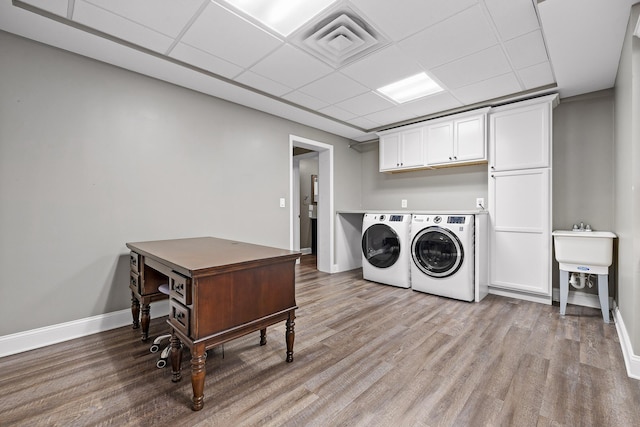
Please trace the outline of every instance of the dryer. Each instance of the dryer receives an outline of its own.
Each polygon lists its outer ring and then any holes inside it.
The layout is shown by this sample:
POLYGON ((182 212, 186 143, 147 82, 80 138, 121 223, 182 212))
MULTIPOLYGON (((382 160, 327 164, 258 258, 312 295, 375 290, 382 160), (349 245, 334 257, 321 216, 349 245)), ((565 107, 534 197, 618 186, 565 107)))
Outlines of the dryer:
POLYGON ((411 225, 411 285, 414 290, 451 298, 467 301, 473 301, 475 297, 474 227, 475 219, 474 215, 413 215, 411 225))
POLYGON ((363 217, 362 236, 362 266, 364 279, 384 284, 406 288, 410 288, 409 257, 411 214, 392 214, 368 213, 363 217))

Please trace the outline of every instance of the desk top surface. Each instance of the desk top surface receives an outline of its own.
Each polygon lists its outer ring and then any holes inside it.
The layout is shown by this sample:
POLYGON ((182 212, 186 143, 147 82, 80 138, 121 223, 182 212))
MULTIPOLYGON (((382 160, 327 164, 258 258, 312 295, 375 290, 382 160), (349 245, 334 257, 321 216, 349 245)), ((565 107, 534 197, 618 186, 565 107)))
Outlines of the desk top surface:
POLYGON ((202 237, 198 238, 191 238, 155 241, 127 243, 128 248, 142 255, 148 256, 186 270, 192 273, 227 266, 280 258, 294 259, 300 256, 299 252, 259 245, 211 237, 202 237))

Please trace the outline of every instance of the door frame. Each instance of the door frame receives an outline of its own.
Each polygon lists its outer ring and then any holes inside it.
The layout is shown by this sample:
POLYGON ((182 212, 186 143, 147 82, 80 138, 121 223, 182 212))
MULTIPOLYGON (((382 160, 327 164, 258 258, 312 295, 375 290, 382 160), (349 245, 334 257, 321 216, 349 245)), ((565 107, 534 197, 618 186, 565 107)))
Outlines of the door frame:
MULTIPOLYGON (((296 187, 293 153, 293 147, 299 147, 318 152, 318 169, 319 195, 317 219, 317 270, 330 273, 334 272, 334 169, 334 158, 332 145, 293 135, 289 135, 289 162, 290 180, 289 203, 290 231, 290 250, 299 250, 299 223, 296 212, 299 212, 299 202, 296 208, 295 200, 300 198, 295 196, 296 187), (295 239, 297 233, 297 248, 295 239)), ((299 184, 299 167, 297 179, 299 184)))

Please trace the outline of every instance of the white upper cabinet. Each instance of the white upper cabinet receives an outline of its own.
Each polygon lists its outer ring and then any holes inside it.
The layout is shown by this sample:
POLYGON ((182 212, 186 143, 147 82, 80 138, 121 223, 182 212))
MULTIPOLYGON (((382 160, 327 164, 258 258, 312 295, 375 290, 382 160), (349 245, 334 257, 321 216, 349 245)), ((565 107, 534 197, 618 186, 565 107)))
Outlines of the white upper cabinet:
POLYGON ((488 108, 429 122, 426 127, 426 151, 427 165, 433 167, 465 164, 482 163, 486 161, 486 120, 488 108))
POLYGON ((423 128, 420 126, 398 131, 391 131, 380 134, 379 151, 379 170, 383 172, 398 171, 425 167, 424 154, 424 147, 423 128))
POLYGON ((490 115, 490 171, 515 170, 550 167, 551 163, 550 149, 551 127, 551 116, 553 104, 548 96, 501 107, 494 109, 490 115))

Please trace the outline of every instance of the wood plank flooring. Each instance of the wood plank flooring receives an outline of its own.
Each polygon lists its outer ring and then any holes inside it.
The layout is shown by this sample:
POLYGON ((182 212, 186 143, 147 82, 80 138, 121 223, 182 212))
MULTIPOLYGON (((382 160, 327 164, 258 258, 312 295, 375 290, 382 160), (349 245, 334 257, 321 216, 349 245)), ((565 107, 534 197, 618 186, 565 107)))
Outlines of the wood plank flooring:
MULTIPOLYGON (((361 270, 330 275, 316 271, 313 257, 307 255, 296 269, 298 306, 293 364, 285 363, 284 324, 268 329, 268 345, 260 347, 258 333, 225 344, 224 353, 217 347, 206 361, 205 408, 199 412, 190 411, 191 392, 188 350, 184 355, 182 383, 171 383, 170 368, 156 369, 156 358, 139 339, 139 331, 125 327, 0 359, 0 426, 393 426, 640 426, 640 381, 628 379, 614 324, 604 325, 599 310, 569 305, 565 318, 559 317, 559 308, 490 295, 479 304, 461 302, 361 280, 361 270)), ((168 330, 164 318, 152 320, 150 335, 155 336, 168 330)))

